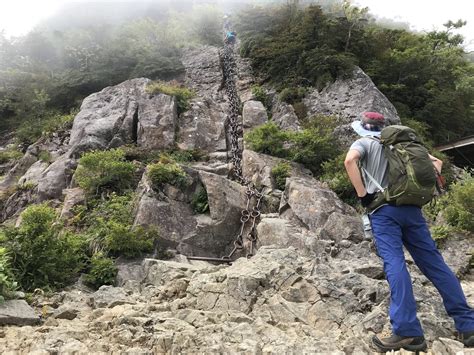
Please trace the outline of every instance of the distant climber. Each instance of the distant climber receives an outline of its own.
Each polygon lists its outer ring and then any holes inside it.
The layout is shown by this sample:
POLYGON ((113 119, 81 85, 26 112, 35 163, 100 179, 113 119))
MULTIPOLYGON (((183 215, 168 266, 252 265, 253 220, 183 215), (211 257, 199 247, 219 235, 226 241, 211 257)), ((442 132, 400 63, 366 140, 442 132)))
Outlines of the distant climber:
POLYGON ((236 32, 232 31, 227 31, 226 33, 225 42, 226 44, 230 44, 233 45, 235 43, 236 39, 236 32))

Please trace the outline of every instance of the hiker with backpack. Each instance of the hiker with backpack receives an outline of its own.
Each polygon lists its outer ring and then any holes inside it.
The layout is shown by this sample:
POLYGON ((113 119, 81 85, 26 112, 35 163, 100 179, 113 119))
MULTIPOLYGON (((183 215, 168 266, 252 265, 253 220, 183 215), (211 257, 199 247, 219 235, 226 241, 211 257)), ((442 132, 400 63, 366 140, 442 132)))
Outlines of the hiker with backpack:
POLYGON ((235 43, 236 39, 236 32, 234 31, 227 31, 226 34, 225 39, 225 43, 233 45, 235 43))
POLYGON ((368 211, 377 252, 383 260, 384 270, 391 294, 389 312, 392 329, 392 336, 383 338, 376 335, 371 339, 377 349, 383 352, 402 349, 413 351, 425 351, 427 346, 421 325, 416 313, 416 303, 413 292, 411 279, 405 261, 403 246, 408 250, 417 266, 434 285, 442 297, 445 309, 454 320, 459 339, 468 347, 474 347, 474 312, 468 305, 459 281, 447 265, 431 237, 426 221, 422 215, 421 206, 430 201, 435 191, 436 179, 435 168, 440 174, 442 162, 429 154, 411 128, 398 125, 384 127, 386 122, 382 114, 375 112, 363 112, 360 121, 353 121, 352 127, 360 138, 351 145, 345 159, 345 168, 363 207, 368 211))

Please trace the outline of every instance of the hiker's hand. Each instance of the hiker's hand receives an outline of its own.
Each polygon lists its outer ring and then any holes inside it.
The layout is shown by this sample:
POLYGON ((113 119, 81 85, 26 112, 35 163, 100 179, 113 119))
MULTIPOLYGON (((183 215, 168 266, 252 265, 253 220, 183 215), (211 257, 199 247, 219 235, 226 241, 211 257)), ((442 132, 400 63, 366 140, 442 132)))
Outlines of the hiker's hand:
POLYGON ((375 197, 375 193, 366 193, 363 197, 359 197, 360 200, 363 207, 366 207, 370 205, 373 201, 375 197))

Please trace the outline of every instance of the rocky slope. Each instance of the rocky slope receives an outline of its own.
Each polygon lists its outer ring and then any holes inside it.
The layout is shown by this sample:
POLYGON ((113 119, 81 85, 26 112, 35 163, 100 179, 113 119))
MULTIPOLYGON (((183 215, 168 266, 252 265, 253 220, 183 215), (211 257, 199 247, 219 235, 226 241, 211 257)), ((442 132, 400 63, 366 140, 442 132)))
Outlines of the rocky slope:
MULTIPOLYGON (((149 259, 135 261, 118 260, 120 272, 117 286, 104 286, 95 292, 80 283, 48 298, 39 292, 34 296, 31 309, 22 301, 11 301, 0 308, 0 324, 23 324, 4 326, 0 331, 0 348, 7 354, 25 353, 38 354, 67 353, 194 354, 198 353, 261 354, 370 353, 370 336, 390 328, 387 317, 388 287, 384 280, 382 266, 363 230, 358 214, 301 166, 294 163, 284 191, 277 190, 269 171, 281 160, 244 149, 241 169, 246 178, 263 188, 262 215, 256 228, 259 250, 251 259, 241 257, 230 265, 214 265, 200 261, 189 261, 182 254, 226 256, 241 226, 241 211, 246 208, 246 188, 228 178, 230 170, 227 160, 229 141, 226 114, 229 104, 223 89, 224 78, 218 48, 202 47, 186 50, 183 60, 186 70, 185 83, 197 92, 188 111, 178 115, 174 98, 163 94, 151 95, 146 90, 149 79, 139 78, 103 90, 86 98, 71 130, 35 143, 15 167, 10 170, 0 187, 4 192, 19 182, 29 182, 35 188, 15 192, 6 202, 1 215, 13 222, 27 204, 51 199, 66 218, 72 206, 85 198, 72 183, 79 153, 93 149, 105 149, 129 143, 148 149, 165 149, 176 145, 183 149, 199 148, 209 154, 210 160, 191 164, 185 167, 190 180, 184 192, 167 185, 160 193, 153 191, 144 175, 137 190, 139 201, 135 219, 136 225, 154 225, 159 228, 162 243, 177 251, 172 261, 149 259), (193 214, 190 205, 191 195, 202 186, 208 193, 210 212, 205 214, 193 214), (49 151, 52 161, 43 163, 38 157, 40 151, 49 151)), ((383 111, 393 124, 399 122, 396 111, 365 74, 357 69, 353 79, 337 81, 322 91, 311 93, 305 103, 310 114, 321 113, 334 115, 340 119, 339 138, 343 146, 352 138, 347 126, 363 110, 383 111)), ((407 254, 422 323, 433 353, 453 354, 462 350, 462 344, 450 339, 453 333, 452 321, 446 315, 437 292, 417 270, 407 254)), ((262 103, 253 99, 250 88, 253 80, 248 63, 237 57, 237 87, 242 106, 243 131, 267 121, 269 116, 262 103)), ((447 261, 461 277, 466 274, 473 242, 461 236, 446 243, 443 252, 447 261)), ((301 129, 293 107, 274 99, 272 119, 285 129, 301 129)), ((474 303, 474 283, 466 278, 463 285, 469 300, 474 303)))

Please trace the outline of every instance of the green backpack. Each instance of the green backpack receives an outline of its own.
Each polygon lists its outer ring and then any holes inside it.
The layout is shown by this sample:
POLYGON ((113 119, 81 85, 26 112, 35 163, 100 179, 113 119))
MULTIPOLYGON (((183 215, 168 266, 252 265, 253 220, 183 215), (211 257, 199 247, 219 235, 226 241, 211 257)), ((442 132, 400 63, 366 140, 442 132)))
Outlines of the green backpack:
MULTIPOLYGON (((435 194, 436 186, 436 173, 428 152, 416 135, 415 131, 408 127, 400 125, 393 125, 384 128, 381 133, 380 142, 383 145, 384 153, 388 161, 388 187, 385 189, 380 188, 383 193, 384 201, 396 205, 415 205, 420 207, 431 201, 435 194)), ((370 175, 367 176, 377 185, 380 186, 370 175)))

